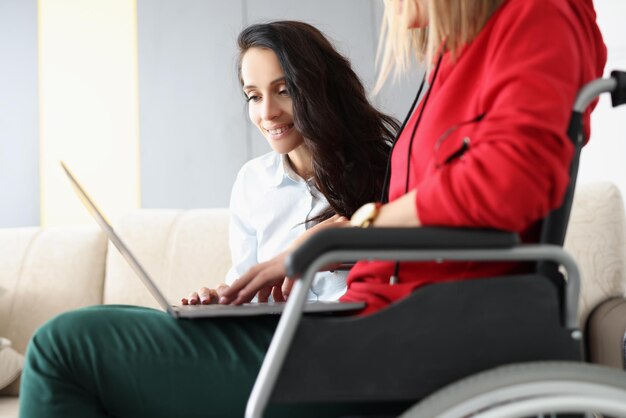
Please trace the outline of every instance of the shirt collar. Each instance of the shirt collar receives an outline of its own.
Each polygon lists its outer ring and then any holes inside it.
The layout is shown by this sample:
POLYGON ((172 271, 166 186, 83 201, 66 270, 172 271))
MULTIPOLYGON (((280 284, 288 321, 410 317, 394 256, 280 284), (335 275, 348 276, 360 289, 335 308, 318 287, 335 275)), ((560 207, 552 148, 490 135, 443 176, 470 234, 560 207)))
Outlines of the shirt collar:
POLYGON ((297 183, 305 183, 305 180, 303 179, 294 171, 289 162, 286 153, 278 156, 279 158, 276 159, 276 168, 275 173, 273 177, 272 186, 277 187, 287 180, 290 180, 297 183))

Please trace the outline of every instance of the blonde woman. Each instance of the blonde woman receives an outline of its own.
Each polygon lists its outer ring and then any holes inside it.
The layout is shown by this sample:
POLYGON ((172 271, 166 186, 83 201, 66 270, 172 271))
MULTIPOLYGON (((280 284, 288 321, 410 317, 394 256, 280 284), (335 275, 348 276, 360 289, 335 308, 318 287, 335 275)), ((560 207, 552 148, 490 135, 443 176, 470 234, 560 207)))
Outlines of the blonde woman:
MULTIPOLYGON (((606 54, 590 0, 386 0, 381 79, 410 65, 413 53, 428 67, 429 88, 409 119, 392 152, 387 204, 366 205, 352 217, 355 224, 375 227, 433 225, 494 228, 517 231, 525 242, 537 239, 536 223, 561 202, 568 180, 568 168, 572 147, 566 136, 569 111, 579 87, 602 74, 606 54)), ((79 310, 70 318, 59 318, 37 334, 29 352, 23 386, 27 391, 24 402, 34 403, 29 411, 55 418, 55 395, 66 405, 91 416, 172 416, 199 412, 204 416, 240 416, 276 323, 274 319, 183 322, 152 316, 150 326, 117 310, 97 318, 105 325, 125 320, 125 327, 135 326, 139 335, 148 327, 153 331, 145 334, 146 344, 156 345, 163 359, 150 357, 150 367, 137 367, 139 349, 124 356, 99 355, 88 348, 91 341, 81 334, 97 335, 80 325, 79 310), (223 336, 242 337, 240 346, 222 347, 223 336), (111 370, 127 370, 127 376, 111 382, 111 370), (166 378, 174 383, 161 386, 152 381, 166 378), (156 328, 162 338, 155 342, 156 328)), ((371 262, 357 264, 348 275, 348 290, 342 299, 367 301, 365 314, 378 311, 427 283, 445 280, 460 280, 519 271, 520 265, 426 264, 371 262)), ((280 284, 285 276, 284 253, 267 262, 257 265, 234 282, 221 298, 222 303, 242 303, 251 299, 259 290, 280 284)), ((340 407, 333 405, 321 410, 293 406, 285 416, 334 416, 340 407)), ((367 410, 352 404, 344 415, 363 416, 367 410)), ((583 115, 587 130, 590 116, 583 115)))
MULTIPOLYGON (((569 179, 569 166, 573 149, 566 132, 571 107, 578 90, 587 82, 602 75, 606 53, 591 0, 386 0, 382 40, 380 46, 381 70, 378 88, 390 74, 401 75, 415 57, 427 66, 429 87, 404 128, 393 149, 387 205, 365 205, 360 215, 370 227, 403 227, 438 226, 490 228, 517 232, 525 243, 537 241, 539 221, 561 204, 569 179)), ((501 275, 522 271, 520 264, 366 262, 355 265, 348 275, 348 289, 342 301, 367 301, 366 314, 382 309, 426 283, 501 275)), ((235 282, 222 299, 223 303, 242 303, 248 300, 257 288, 268 286, 284 274, 284 255, 254 268, 235 282)), ((584 116, 585 130, 589 133, 590 109, 584 116)))

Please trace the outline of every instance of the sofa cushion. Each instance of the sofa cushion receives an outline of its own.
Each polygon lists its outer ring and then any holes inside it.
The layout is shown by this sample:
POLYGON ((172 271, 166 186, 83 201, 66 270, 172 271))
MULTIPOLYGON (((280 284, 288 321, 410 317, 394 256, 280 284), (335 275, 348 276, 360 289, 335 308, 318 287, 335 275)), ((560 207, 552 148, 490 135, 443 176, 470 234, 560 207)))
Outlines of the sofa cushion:
POLYGON ((613 183, 599 183, 579 184, 576 190, 568 229, 564 246, 574 257, 578 264, 582 275, 579 309, 579 324, 583 327, 591 310, 603 300, 624 295, 626 288, 626 222, 622 197, 618 188, 613 183))
POLYGON ((0 418, 17 418, 19 414, 19 401, 17 397, 0 397, 0 418))
MULTIPOLYGON (((151 209, 144 209, 132 212, 115 222, 115 229, 172 304, 178 304, 181 297, 202 286, 214 286, 222 282, 231 264, 231 259, 228 244, 228 209, 171 210, 151 209)), ((157 303, 116 249, 109 243, 110 248, 107 256, 104 304, 129 304, 153 307, 158 307, 157 303)))

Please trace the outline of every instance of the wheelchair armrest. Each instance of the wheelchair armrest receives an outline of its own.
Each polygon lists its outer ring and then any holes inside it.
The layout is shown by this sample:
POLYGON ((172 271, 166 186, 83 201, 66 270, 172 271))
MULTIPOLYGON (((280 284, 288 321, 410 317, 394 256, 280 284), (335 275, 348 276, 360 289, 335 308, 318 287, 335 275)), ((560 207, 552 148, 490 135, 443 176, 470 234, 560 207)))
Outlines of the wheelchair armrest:
POLYGON ((439 249, 454 250, 481 249, 499 249, 512 248, 520 244, 519 236, 515 233, 493 230, 461 228, 423 227, 419 228, 351 228, 329 229, 321 231, 313 236, 290 255, 286 262, 288 276, 302 275, 314 260, 324 253, 338 249, 355 251, 364 250, 419 250, 428 249, 435 250, 439 249))

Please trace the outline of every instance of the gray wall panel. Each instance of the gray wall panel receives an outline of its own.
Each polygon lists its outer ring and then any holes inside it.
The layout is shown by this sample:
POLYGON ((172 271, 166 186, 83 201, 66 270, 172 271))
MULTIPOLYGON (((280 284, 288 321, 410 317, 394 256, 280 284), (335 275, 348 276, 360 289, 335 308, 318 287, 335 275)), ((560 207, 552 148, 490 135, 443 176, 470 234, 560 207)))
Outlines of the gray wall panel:
POLYGON ((39 224, 39 160, 37 74, 37 0, 2 0, 0 4, 0 56, 2 60, 0 69, 0 227, 34 226, 39 224))
POLYGON ((235 51, 234 40, 242 24, 241 2, 193 0, 180 1, 164 0, 138 0, 140 121, 142 207, 181 208, 227 206, 231 186, 238 169, 247 160, 244 102, 234 74, 235 51))

